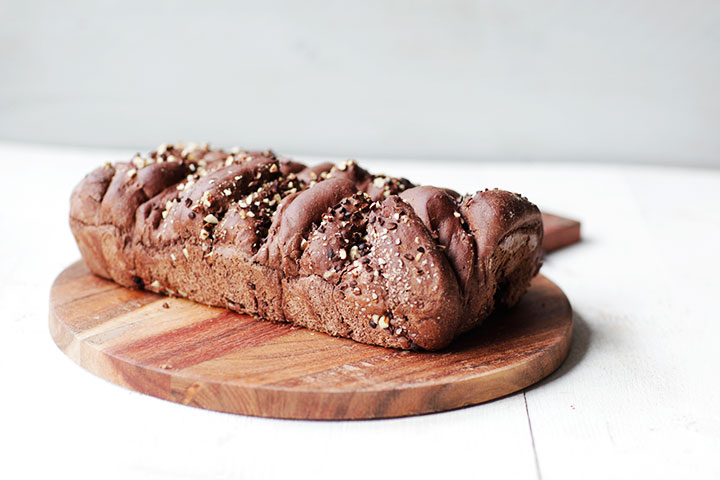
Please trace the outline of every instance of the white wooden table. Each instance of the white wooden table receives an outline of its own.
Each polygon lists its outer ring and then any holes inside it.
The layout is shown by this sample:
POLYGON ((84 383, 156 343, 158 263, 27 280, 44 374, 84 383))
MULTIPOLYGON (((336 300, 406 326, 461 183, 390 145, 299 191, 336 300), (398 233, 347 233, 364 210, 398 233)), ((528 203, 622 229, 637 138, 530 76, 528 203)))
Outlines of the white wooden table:
POLYGON ((718 348, 720 320, 714 300, 720 295, 720 171, 667 168, 553 164, 440 164, 359 160, 370 168, 464 191, 496 186, 521 192, 546 210, 578 218, 583 222, 584 243, 550 254, 542 271, 566 290, 576 313, 576 332, 570 356, 557 373, 525 391, 486 404, 434 415, 378 421, 328 422, 288 421, 237 416, 186 407, 125 390, 98 378, 76 366, 54 346, 47 329, 47 297, 53 277, 79 256, 67 224, 68 198, 72 188, 86 172, 105 161, 129 158, 130 152, 107 152, 0 144, 0 190, 4 204, 0 208, 0 304, 1 314, 0 478, 158 478, 177 479, 288 478, 463 478, 473 477, 565 479, 569 478, 720 478, 720 401, 718 348))

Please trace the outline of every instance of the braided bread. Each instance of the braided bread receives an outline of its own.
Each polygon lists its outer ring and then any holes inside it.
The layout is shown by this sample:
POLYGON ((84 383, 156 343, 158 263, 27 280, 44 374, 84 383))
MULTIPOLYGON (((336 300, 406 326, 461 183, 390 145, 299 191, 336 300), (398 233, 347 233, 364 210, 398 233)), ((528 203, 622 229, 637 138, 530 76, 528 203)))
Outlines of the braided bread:
POLYGON ((405 179, 370 174, 353 161, 309 167, 268 152, 224 151, 196 145, 162 145, 146 157, 137 155, 129 162, 109 163, 89 173, 71 195, 70 225, 83 258, 91 272, 123 285, 181 297, 278 322, 287 322, 361 342, 395 348, 437 350, 449 344, 457 335, 479 325, 498 305, 512 306, 519 300, 540 268, 542 221, 538 208, 521 196, 501 190, 486 190, 465 197, 449 189, 414 185, 405 179))

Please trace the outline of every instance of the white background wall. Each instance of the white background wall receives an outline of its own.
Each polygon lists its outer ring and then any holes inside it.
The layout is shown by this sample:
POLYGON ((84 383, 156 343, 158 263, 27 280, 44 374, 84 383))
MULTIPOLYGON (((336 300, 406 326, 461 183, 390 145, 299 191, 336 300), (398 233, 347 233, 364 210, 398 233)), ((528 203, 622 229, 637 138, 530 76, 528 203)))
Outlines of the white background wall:
POLYGON ((0 139, 143 149, 174 139, 210 140, 217 145, 270 146, 281 152, 359 156, 515 160, 630 161, 720 166, 720 2, 665 0, 578 1, 574 0, 463 0, 430 2, 386 0, 355 2, 305 1, 237 1, 167 2, 143 0, 103 1, 0 1, 0 139))

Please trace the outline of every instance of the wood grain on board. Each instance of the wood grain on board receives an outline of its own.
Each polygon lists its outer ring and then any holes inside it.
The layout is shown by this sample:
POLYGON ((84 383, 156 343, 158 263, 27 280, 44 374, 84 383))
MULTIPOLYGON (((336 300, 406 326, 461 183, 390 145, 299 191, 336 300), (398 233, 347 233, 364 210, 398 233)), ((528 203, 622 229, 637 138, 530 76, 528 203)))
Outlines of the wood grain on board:
POLYGON ((514 309, 494 314, 483 326, 457 339, 450 347, 438 352, 409 352, 368 345, 284 324, 272 323, 182 299, 161 296, 147 291, 127 289, 93 275, 80 260, 61 273, 53 285, 50 298, 50 331, 59 348, 85 369, 124 387, 171 401, 213 410, 259 416, 304 419, 356 419, 404 416, 441 411, 480 403, 509 394, 537 382, 555 370, 568 354, 572 330, 572 312, 567 298, 557 286, 541 275, 535 278, 528 293, 514 309))

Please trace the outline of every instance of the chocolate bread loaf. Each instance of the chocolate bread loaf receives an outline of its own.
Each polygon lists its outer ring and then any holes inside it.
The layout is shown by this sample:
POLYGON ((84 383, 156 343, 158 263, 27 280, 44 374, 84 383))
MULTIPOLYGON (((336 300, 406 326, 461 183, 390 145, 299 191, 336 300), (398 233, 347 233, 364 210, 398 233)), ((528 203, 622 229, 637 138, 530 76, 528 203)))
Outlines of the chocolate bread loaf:
POLYGON ((511 306, 518 301, 539 269, 543 229, 539 209, 520 195, 500 190, 485 190, 466 197, 448 189, 412 185, 408 180, 370 174, 352 161, 308 167, 267 152, 220 151, 201 145, 163 145, 146 157, 138 155, 130 161, 104 165, 87 175, 71 194, 70 225, 82 255, 91 272, 123 285, 177 296, 278 322, 287 322, 366 343, 399 348, 439 349, 449 344, 455 336, 480 324, 498 304, 511 306))

